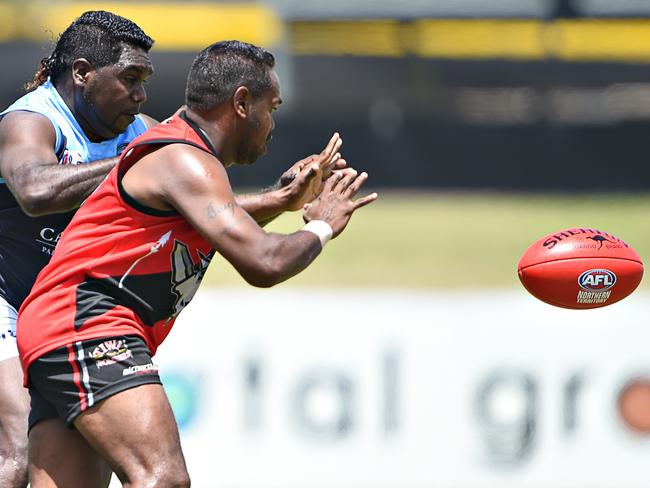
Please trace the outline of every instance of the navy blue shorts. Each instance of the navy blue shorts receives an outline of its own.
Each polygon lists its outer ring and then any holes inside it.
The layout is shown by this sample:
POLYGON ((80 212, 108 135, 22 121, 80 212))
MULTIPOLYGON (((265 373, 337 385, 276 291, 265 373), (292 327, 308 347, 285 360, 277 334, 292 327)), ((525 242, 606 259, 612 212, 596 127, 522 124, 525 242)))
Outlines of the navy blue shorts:
POLYGON ((60 416, 71 429, 74 421, 82 412, 105 399, 128 389, 146 384, 161 384, 157 367, 152 361, 150 352, 142 338, 134 335, 128 335, 79 341, 59 348, 40 357, 31 364, 28 371, 31 406, 29 418, 29 429, 42 420, 60 416))

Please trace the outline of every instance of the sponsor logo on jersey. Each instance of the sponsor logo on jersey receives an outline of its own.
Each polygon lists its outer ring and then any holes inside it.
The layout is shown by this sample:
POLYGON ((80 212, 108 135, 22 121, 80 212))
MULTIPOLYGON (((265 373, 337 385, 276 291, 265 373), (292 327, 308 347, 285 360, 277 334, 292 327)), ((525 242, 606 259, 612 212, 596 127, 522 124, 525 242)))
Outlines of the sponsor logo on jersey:
POLYGON ((617 278, 615 274, 607 269, 593 269, 582 272, 578 279, 578 283, 581 288, 586 291, 600 292, 604 292, 612 288, 616 282, 617 278))
POLYGON ((39 235, 41 240, 47 243, 52 245, 56 245, 60 239, 63 234, 52 228, 45 227, 40 230, 39 235))
POLYGON ((62 233, 55 229, 47 227, 40 229, 38 236, 35 241, 41 244, 42 249, 41 250, 42 252, 51 256, 53 252, 55 247, 60 239, 62 235, 62 233))
POLYGON ((130 141, 128 142, 122 143, 117 146, 116 151, 116 156, 119 156, 128 146, 130 142, 130 141))
POLYGON ((114 339, 105 341, 97 346, 89 356, 95 361, 98 369, 107 365, 113 364, 119 361, 123 361, 132 357, 132 353, 129 349, 125 341, 121 339, 114 339))
POLYGON ((85 158, 83 153, 79 151, 72 151, 66 149, 59 161, 59 164, 66 165, 74 165, 81 164, 85 162, 85 158))

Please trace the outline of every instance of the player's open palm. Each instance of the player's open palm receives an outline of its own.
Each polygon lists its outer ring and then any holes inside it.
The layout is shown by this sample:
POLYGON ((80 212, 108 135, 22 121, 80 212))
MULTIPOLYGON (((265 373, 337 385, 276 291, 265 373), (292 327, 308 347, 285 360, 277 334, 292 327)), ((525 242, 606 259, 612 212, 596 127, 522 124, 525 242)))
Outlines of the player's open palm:
POLYGON ((313 220, 322 220, 328 223, 332 228, 334 237, 338 236, 345 228, 354 212, 358 209, 373 202, 378 197, 377 193, 373 193, 355 200, 355 196, 368 177, 367 173, 363 172, 359 174, 352 168, 348 168, 338 171, 334 171, 326 181, 318 198, 311 203, 305 205, 303 217, 306 222, 313 220))
POLYGON ((346 163, 339 151, 343 142, 338 133, 334 133, 321 153, 309 156, 297 162, 283 174, 280 180, 282 187, 291 192, 289 210, 298 210, 318 196, 324 187, 324 183, 331 174, 334 169, 340 169, 345 167, 346 163))

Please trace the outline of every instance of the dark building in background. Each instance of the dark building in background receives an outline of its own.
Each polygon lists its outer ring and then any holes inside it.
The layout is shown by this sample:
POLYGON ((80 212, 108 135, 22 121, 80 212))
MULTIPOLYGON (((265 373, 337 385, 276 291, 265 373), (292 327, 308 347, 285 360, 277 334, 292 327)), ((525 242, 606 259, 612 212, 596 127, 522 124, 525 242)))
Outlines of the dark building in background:
MULTIPOLYGON (((259 160, 255 169, 235 168, 230 171, 234 186, 251 188, 267 186, 290 163, 321 148, 334 130, 343 133, 345 156, 349 163, 370 173, 375 187, 543 190, 650 190, 650 170, 646 162, 647 134, 650 130, 650 20, 617 18, 605 23, 577 10, 574 1, 547 2, 546 9, 527 19, 514 9, 516 16, 491 19, 451 16, 446 19, 349 19, 291 18, 287 20, 286 44, 279 49, 279 68, 289 101, 277 114, 275 135, 268 155, 259 160), (646 33, 647 52, 637 50, 623 22, 629 21, 646 33), (605 43, 601 49, 591 30, 600 28, 603 37, 620 38, 621 52, 608 52, 605 43), (463 43, 467 33, 467 46, 444 43, 455 36, 463 43), (471 38, 473 32, 484 33, 486 39, 471 38)), ((157 71, 147 86, 149 97, 144 112, 163 120, 183 102, 185 78, 194 54, 190 52, 167 52, 154 48, 151 55, 157 71)), ((0 105, 6 106, 20 94, 19 87, 30 78, 48 48, 32 43, 0 43, 0 55, 6 68, 0 80, 0 105)))

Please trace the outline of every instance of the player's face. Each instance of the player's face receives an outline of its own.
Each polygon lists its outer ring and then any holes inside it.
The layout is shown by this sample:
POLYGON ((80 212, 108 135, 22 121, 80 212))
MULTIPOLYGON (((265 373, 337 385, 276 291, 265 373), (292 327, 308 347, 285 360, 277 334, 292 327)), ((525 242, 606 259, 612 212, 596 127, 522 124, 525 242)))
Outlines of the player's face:
POLYGON ((153 71, 152 63, 147 53, 139 48, 125 45, 118 61, 114 64, 95 69, 84 88, 82 98, 78 104, 78 111, 85 121, 86 129, 91 132, 88 136, 94 139, 111 139, 124 132, 135 119, 135 115, 140 112, 140 108, 147 98, 144 84, 153 71))
POLYGON ((280 91, 279 78, 274 70, 270 70, 271 87, 253 101, 253 105, 247 131, 243 138, 238 151, 237 160, 238 164, 251 164, 255 162, 258 157, 266 153, 268 143, 271 139, 275 124, 273 117, 273 113, 279 106, 282 102, 280 95, 280 91))

